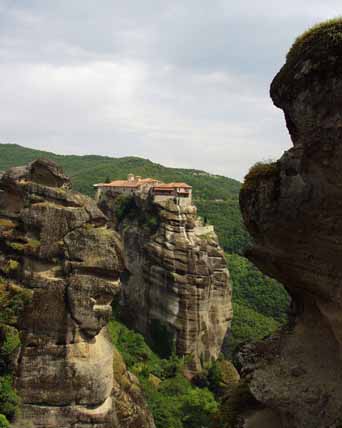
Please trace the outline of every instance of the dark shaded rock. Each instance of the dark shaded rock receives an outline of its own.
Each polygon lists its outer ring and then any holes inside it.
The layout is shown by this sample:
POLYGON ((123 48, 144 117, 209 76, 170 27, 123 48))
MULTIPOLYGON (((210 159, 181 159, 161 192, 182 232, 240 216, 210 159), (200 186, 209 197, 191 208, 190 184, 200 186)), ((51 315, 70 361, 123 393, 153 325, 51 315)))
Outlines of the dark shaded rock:
POLYGON ((287 125, 294 145, 275 164, 254 167, 247 176, 240 195, 240 203, 245 223, 255 242, 247 255, 261 270, 277 279, 284 284, 293 299, 291 327, 275 338, 271 338, 265 342, 265 350, 261 354, 256 348, 249 350, 250 355, 247 361, 253 361, 254 367, 249 364, 245 365, 251 372, 251 391, 259 401, 279 412, 285 427, 328 428, 342 423, 342 353, 342 290, 341 286, 342 226, 341 218, 342 174, 342 118, 341 114, 342 88, 341 70, 342 66, 342 25, 340 20, 317 28, 295 44, 285 65, 272 83, 271 94, 274 103, 284 110, 287 125), (277 352, 273 353, 268 348, 275 343, 277 352))

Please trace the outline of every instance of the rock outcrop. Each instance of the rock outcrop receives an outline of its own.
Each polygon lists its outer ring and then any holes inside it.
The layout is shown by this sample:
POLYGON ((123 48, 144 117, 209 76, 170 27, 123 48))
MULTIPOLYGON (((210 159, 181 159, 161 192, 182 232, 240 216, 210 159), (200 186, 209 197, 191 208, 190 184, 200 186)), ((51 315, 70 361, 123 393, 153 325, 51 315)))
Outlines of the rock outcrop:
MULTIPOLYGON (((131 207, 118 226, 123 240, 126 265, 130 275, 123 280, 121 305, 128 324, 139 331, 153 343, 161 355, 168 356, 174 351, 179 355, 192 357, 189 374, 199 371, 203 364, 216 359, 219 354, 232 317, 231 286, 223 251, 220 247, 212 226, 204 227, 200 225, 195 206, 179 206, 171 200, 157 204, 150 199, 144 200, 136 196, 131 207)), ((101 201, 107 212, 116 204, 109 196, 106 202, 101 201)))
POLYGON ((286 63, 274 80, 271 87, 271 96, 276 106, 283 109, 293 145, 276 163, 255 166, 246 177, 240 196, 240 203, 245 223, 255 242, 247 255, 262 271, 276 278, 285 285, 293 300, 291 318, 289 326, 262 343, 247 347, 241 351, 240 357, 245 375, 250 376, 250 389, 257 399, 279 414, 279 425, 288 428, 329 428, 342 426, 342 224, 340 215, 342 208, 342 116, 341 112, 342 94, 342 20, 337 20, 316 27, 299 38, 289 52, 286 63))
MULTIPOLYGON (((24 167, 12 168, 2 175, 0 183, 0 275, 3 283, 21 289, 29 290, 31 297, 17 325, 20 332, 21 345, 13 365, 15 385, 21 399, 21 408, 16 423, 17 427, 30 426, 37 428, 127 428, 131 426, 115 410, 122 405, 118 391, 123 387, 114 376, 116 353, 107 334, 106 325, 111 315, 111 301, 120 288, 119 274, 124 268, 121 242, 117 233, 106 226, 107 219, 90 198, 71 191, 70 181, 54 163, 46 160, 38 160, 24 167)), ((150 428, 154 425, 141 399, 130 412, 134 414, 140 411, 144 421, 138 426, 150 428)), ((138 385, 127 375, 124 394, 131 396, 130 387, 139 389, 138 385)))

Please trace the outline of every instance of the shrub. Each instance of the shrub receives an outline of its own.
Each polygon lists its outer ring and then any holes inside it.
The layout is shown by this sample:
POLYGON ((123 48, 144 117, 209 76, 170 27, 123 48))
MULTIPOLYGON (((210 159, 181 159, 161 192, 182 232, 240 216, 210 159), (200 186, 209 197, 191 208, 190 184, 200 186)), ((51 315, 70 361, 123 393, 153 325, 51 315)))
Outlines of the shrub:
POLYGON ((296 39, 289 51, 287 55, 287 61, 295 60, 298 56, 312 49, 317 49, 321 46, 325 50, 332 49, 336 46, 340 46, 342 42, 342 17, 338 17, 317 24, 310 28, 298 37, 296 39))
POLYGON ((0 415, 0 428, 9 428, 10 426, 10 424, 8 420, 5 415, 1 414, 0 415))
POLYGON ((172 365, 180 364, 179 360, 176 356, 176 361, 170 360, 163 360, 156 354, 152 351, 145 341, 142 335, 128 328, 123 324, 116 320, 111 320, 108 327, 113 342, 122 355, 126 364, 128 369, 140 376, 148 377, 149 373, 161 378, 167 377, 170 372, 176 370, 172 365))
POLYGON ((261 179, 265 179, 275 177, 279 175, 279 166, 278 162, 258 162, 250 168, 249 172, 245 177, 244 182, 241 189, 245 191, 251 189, 255 189, 257 182, 261 179))
POLYGON ((6 261, 5 265, 1 268, 4 274, 11 276, 15 274, 18 270, 20 265, 19 266, 19 262, 13 259, 10 259, 6 261))
POLYGON ((146 226, 152 234, 153 233, 159 228, 160 223, 160 219, 158 213, 154 211, 149 211, 144 213, 145 215, 143 219, 142 218, 142 223, 146 225, 146 226))
POLYGON ((166 396, 163 394, 156 388, 147 381, 142 378, 141 383, 145 396, 147 400, 148 406, 152 413, 155 421, 156 428, 183 428, 183 424, 179 416, 178 411, 179 413, 177 399, 178 398, 166 396))
POLYGON ((3 360, 7 364, 9 364, 10 359, 14 352, 19 348, 20 344, 20 338, 18 330, 16 328, 6 325, 0 325, 0 360, 3 360))
POLYGON ((32 292, 9 282, 3 281, 0 276, 0 323, 14 325, 16 324, 25 307, 30 301, 32 292))
POLYGON ((12 379, 10 375, 5 375, 7 376, 0 377, 0 413, 4 414, 9 420, 15 416, 19 403, 19 399, 13 387, 12 383, 12 379))
POLYGON ((11 420, 15 415, 18 407, 19 401, 18 397, 13 387, 12 378, 10 374, 11 370, 11 362, 13 355, 20 345, 20 338, 18 330, 14 327, 17 323, 20 316, 25 306, 30 300, 31 292, 8 282, 0 277, 0 413, 3 417, 0 420, 0 426, 7 427, 7 419, 11 420))
POLYGON ((108 326, 114 343, 122 354, 129 369, 138 375, 141 385, 149 407, 154 417, 156 428, 191 428, 196 427, 210 428, 212 424, 212 417, 218 406, 213 394, 206 389, 195 388, 183 375, 184 359, 178 357, 173 354, 167 359, 162 359, 149 348, 140 334, 133 332, 116 320, 112 320, 108 326))
POLYGON ((126 217, 133 214, 137 209, 133 196, 129 195, 120 194, 115 198, 114 205, 114 212, 117 219, 119 223, 126 217))
POLYGON ((9 242, 8 245, 14 250, 20 252, 24 251, 24 249, 25 247, 23 243, 13 242, 9 242))
POLYGON ((213 426, 213 417, 218 410, 218 404, 215 400, 214 396, 209 390, 205 388, 201 389, 197 388, 192 388, 183 398, 181 406, 181 410, 183 415, 182 419, 184 427, 191 428, 205 427, 209 427, 213 426))

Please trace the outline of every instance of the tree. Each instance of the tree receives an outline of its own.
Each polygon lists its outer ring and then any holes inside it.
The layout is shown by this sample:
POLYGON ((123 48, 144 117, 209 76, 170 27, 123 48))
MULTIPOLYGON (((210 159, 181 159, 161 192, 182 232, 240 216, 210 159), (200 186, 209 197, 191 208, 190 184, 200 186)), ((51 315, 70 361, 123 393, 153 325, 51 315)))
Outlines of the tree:
POLYGON ((182 418, 184 427, 189 428, 204 428, 211 427, 213 422, 213 418, 214 414, 218 412, 218 404, 215 400, 213 395, 208 389, 192 388, 186 395, 183 400, 182 408, 183 418, 182 418))

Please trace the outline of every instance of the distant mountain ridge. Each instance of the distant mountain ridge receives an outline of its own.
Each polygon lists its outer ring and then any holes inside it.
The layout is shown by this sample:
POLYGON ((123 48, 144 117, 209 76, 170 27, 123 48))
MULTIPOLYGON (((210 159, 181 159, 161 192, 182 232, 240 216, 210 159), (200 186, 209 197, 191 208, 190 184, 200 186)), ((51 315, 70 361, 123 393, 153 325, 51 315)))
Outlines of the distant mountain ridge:
POLYGON ((227 252, 241 252, 248 241, 248 237, 242 224, 238 201, 238 196, 240 189, 241 183, 236 180, 222 176, 210 174, 204 171, 192 169, 172 168, 163 166, 146 159, 135 157, 112 158, 107 156, 91 155, 60 155, 49 152, 33 149, 14 144, 8 144, 0 143, 0 171, 10 167, 25 164, 37 158, 46 158, 57 162, 71 179, 75 190, 88 195, 94 195, 93 184, 110 179, 126 179, 128 172, 145 177, 151 177, 166 181, 179 181, 186 182, 193 186, 194 200, 201 216, 206 217, 215 227, 222 245, 227 252))

